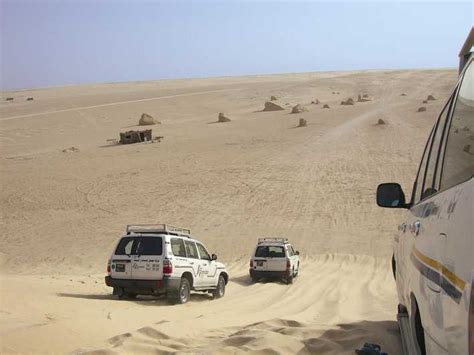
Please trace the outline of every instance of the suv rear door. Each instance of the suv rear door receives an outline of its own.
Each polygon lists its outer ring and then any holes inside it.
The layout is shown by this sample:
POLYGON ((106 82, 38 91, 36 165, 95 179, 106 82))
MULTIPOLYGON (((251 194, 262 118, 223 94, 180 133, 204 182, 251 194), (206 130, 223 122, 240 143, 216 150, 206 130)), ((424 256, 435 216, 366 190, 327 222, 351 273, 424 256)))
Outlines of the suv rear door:
POLYGON ((262 271, 285 271, 287 262, 285 248, 283 245, 258 245, 255 254, 255 261, 256 265, 255 270, 262 271))
POLYGON ((191 267, 192 269, 194 282, 193 283, 193 287, 200 287, 203 283, 199 276, 199 272, 200 264, 199 255, 197 250, 196 243, 192 240, 184 240, 185 249, 188 263, 191 267))
POLYGON ((126 236, 121 238, 111 259, 111 270, 110 274, 112 278, 119 279, 132 279, 131 266, 131 256, 133 248, 134 238, 130 236, 126 236))
POLYGON ((143 235, 135 237, 135 241, 133 251, 131 258, 132 266, 132 279, 149 280, 161 280, 163 277, 163 265, 162 261, 163 249, 163 238, 160 236, 154 236, 143 235))

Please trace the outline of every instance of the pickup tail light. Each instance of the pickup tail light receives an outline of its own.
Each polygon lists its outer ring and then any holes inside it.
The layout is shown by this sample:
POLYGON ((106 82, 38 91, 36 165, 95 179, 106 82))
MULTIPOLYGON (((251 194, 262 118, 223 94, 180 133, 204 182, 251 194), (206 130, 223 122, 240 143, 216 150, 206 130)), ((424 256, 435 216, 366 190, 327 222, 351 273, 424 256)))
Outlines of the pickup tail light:
POLYGON ((290 261, 288 258, 286 266, 288 271, 289 269, 290 271, 291 265, 290 261))
POLYGON ((249 265, 251 269, 253 267, 253 263, 252 259, 250 259, 250 262, 249 265))
POLYGON ((107 273, 110 274, 111 272, 111 267, 110 260, 107 265, 107 273))
POLYGON ((474 278, 471 282, 471 291, 470 295, 469 312, 468 316, 469 316, 468 334, 469 336, 469 354, 474 354, 474 278))
POLYGON ((173 270, 172 264, 170 260, 164 260, 163 265, 163 274, 167 274, 168 275, 172 274, 173 270))

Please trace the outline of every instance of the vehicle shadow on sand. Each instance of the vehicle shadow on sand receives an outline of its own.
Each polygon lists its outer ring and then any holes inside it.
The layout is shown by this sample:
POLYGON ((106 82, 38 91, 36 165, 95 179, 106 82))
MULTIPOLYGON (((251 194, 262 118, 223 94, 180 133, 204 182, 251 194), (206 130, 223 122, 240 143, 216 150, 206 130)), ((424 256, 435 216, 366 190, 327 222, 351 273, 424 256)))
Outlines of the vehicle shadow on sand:
POLYGON ((233 282, 242 286, 250 286, 258 284, 262 284, 271 283, 286 285, 286 283, 282 280, 275 278, 261 279, 256 282, 251 279, 249 275, 244 275, 242 276, 230 278, 229 282, 233 282))
MULTIPOLYGON (((166 296, 139 296, 135 298, 126 299, 120 300, 118 297, 111 294, 89 294, 67 293, 57 293, 56 295, 59 297, 72 298, 91 300, 116 301, 117 302, 132 302, 137 303, 143 305, 161 305, 165 306, 174 304, 167 300, 166 296)), ((210 295, 201 293, 191 293, 191 298, 189 302, 204 302, 212 300, 212 298, 210 295)))

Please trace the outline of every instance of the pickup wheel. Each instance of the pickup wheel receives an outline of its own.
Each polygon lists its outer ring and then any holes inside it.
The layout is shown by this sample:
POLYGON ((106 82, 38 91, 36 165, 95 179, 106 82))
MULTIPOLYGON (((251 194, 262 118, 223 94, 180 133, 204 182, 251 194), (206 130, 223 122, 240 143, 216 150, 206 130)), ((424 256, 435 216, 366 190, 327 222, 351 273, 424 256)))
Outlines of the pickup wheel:
POLYGON ((287 276, 285 280, 288 285, 293 283, 294 278, 293 274, 294 276, 294 270, 292 270, 291 274, 288 276, 287 276))
POLYGON ((223 276, 221 275, 220 274, 218 281, 216 289, 211 292, 214 299, 217 299, 223 297, 225 294, 225 280, 223 276))
POLYGON ((189 282, 186 278, 182 278, 179 286, 177 290, 168 294, 168 299, 173 303, 184 304, 188 302, 190 298, 190 292, 191 290, 189 282))

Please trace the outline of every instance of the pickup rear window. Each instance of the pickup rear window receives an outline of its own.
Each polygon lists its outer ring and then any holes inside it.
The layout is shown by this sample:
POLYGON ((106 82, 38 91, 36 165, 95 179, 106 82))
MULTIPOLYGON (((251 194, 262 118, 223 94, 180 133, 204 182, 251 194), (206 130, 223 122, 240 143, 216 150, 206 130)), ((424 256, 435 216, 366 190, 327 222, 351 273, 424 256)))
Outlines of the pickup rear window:
POLYGON ((283 247, 281 246, 258 246, 256 250, 255 257, 285 257, 285 251, 283 247))
POLYGON ((134 237, 130 236, 122 238, 115 252, 115 255, 162 255, 162 237, 134 237))

